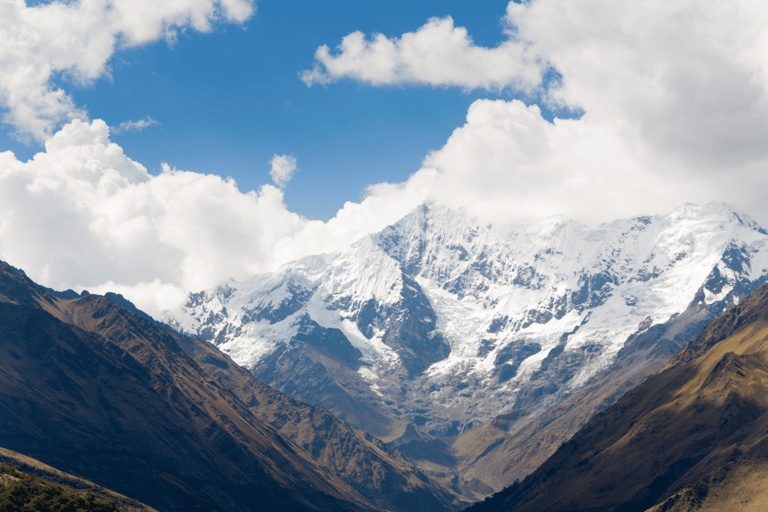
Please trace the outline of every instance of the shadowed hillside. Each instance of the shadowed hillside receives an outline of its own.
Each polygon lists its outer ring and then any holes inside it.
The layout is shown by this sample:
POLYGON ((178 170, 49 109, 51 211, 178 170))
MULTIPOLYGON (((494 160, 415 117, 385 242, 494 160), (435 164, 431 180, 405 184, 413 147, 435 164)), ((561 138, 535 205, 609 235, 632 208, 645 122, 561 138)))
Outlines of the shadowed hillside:
POLYGON ((678 353, 664 371, 649 378, 641 385, 625 394, 617 403, 592 419, 537 470, 523 481, 472 507, 472 511, 643 511, 653 507, 655 511, 722 510, 763 510, 768 496, 763 476, 768 476, 768 366, 768 288, 764 285, 739 304, 705 327, 696 339, 678 353))
MULTIPOLYGON (((55 485, 67 493, 71 493, 80 496, 93 495, 97 501, 114 501, 119 510, 123 512, 157 512, 156 510, 130 498, 95 484, 89 481, 61 471, 21 454, 4 448, 0 448, 0 472, 6 476, 0 475, 0 485, 6 486, 17 481, 18 477, 14 472, 19 472, 32 477, 42 482, 55 485)), ((0 510, 6 511, 0 498, 0 510)), ((9 505, 8 510, 13 510, 9 505)))
POLYGON ((208 342, 177 335, 177 341, 184 351, 197 361, 208 375, 243 401, 255 416, 267 422, 288 438, 310 453, 319 463, 328 468, 377 506, 399 512, 439 510, 448 505, 455 508, 468 505, 468 500, 435 486, 398 451, 366 433, 348 426, 326 411, 297 401, 266 385, 251 373, 237 365, 226 355, 208 342))
POLYGON ((364 510, 372 508, 356 491, 319 465, 312 457, 253 415, 234 395, 218 386, 180 349, 173 338, 152 323, 118 307, 102 297, 92 295, 70 300, 55 298, 7 264, 0 264, 0 401, 0 438, 4 447, 31 456, 67 472, 76 474, 163 510, 364 510))

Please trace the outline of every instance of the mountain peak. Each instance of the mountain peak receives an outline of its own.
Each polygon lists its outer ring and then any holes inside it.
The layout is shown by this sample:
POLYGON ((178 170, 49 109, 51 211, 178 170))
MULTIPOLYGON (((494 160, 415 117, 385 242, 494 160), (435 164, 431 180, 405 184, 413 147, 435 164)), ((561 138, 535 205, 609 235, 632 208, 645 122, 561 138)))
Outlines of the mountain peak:
MULTIPOLYGON (((174 325, 186 332, 207 338, 260 377, 303 400, 326 408, 355 425, 383 438, 405 430, 404 421, 422 432, 424 439, 457 435, 502 413, 517 418, 509 427, 517 430, 583 387, 590 379, 613 366, 620 354, 650 349, 626 343, 668 328, 685 332, 705 316, 734 304, 759 284, 768 271, 768 235, 748 218, 722 203, 682 206, 669 214, 621 219, 592 228, 558 216, 507 225, 482 224, 465 212, 426 202, 397 222, 343 250, 289 263, 276 272, 231 285, 233 292, 215 289, 193 297, 174 325), (302 339, 299 331, 310 325, 323 339, 345 339, 361 355, 357 366, 302 339), (350 403, 372 412, 367 416, 357 415, 350 403)), ((659 352, 667 355, 688 340, 672 337, 659 352)), ((644 352, 631 371, 642 372, 652 354, 644 352)), ((344 354, 357 354, 347 347, 344 354)))

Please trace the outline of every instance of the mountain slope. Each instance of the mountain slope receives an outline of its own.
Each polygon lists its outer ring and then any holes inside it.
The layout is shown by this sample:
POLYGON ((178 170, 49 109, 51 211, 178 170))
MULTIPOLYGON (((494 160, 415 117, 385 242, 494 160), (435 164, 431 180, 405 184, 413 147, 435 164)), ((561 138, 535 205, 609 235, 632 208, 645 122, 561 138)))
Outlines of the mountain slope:
POLYGON ((442 510, 447 506, 459 507, 469 502, 430 484, 428 479, 396 450, 362 431, 351 428, 326 411, 297 401, 273 389, 236 364, 227 356, 208 343, 201 340, 178 336, 177 341, 183 350, 198 363, 207 374, 223 387, 233 392, 255 416, 275 427, 281 434, 306 450, 321 464, 357 490, 368 500, 381 508, 400 512, 442 510))
MULTIPOLYGON (((4 464, 14 468, 19 471, 31 475, 44 481, 62 487, 67 490, 81 494, 93 494, 101 500, 108 499, 113 499, 122 512, 157 512, 156 510, 133 499, 97 485, 92 482, 79 478, 56 469, 24 455, 4 448, 0 448, 0 464, 4 464)), ((7 486, 8 481, 4 482, 7 486)))
POLYGON ((507 226, 482 225, 461 212, 428 203, 381 232, 362 238, 343 251, 304 258, 277 271, 191 295, 187 306, 169 322, 184 333, 203 337, 278 390, 325 409, 354 426, 401 447, 430 477, 452 485, 455 491, 476 498, 529 473, 593 415, 660 368, 709 321, 765 282, 768 266, 768 234, 747 217, 720 203, 703 206, 686 205, 668 214, 619 220, 592 229, 558 217, 507 226))
POLYGON ((757 476, 766 474, 764 462, 768 453, 768 286, 763 286, 738 305, 707 326, 694 341, 681 350, 666 369, 627 393, 611 407, 596 416, 537 470, 519 484, 507 489, 472 509, 477 511, 570 510, 644 510, 658 505, 658 510, 716 510, 736 503, 740 510, 761 508, 768 497, 768 491, 757 476))
POLYGON ((536 469, 595 414, 604 410, 626 392, 641 383, 649 376, 661 370, 673 356, 676 349, 694 338, 708 322, 715 319, 720 312, 721 303, 707 304, 697 299, 684 313, 629 338, 611 366, 588 380, 585 385, 531 421, 520 425, 520 416, 525 414, 527 410, 498 416, 491 421, 456 437, 433 441, 413 440, 398 447, 404 453, 432 478, 445 482, 457 478, 464 483, 463 494, 481 499, 492 491, 483 491, 477 482, 483 482, 494 490, 500 490, 515 480, 521 479, 536 469))
POLYGON ((311 457, 257 418, 233 395, 212 382, 163 329, 112 304, 104 297, 90 296, 69 300, 55 298, 4 262, 0 266, 0 426, 2 445, 146 502, 159 510, 362 510, 371 508, 358 493, 316 463, 311 457), (89 327, 90 333, 74 324, 89 327))

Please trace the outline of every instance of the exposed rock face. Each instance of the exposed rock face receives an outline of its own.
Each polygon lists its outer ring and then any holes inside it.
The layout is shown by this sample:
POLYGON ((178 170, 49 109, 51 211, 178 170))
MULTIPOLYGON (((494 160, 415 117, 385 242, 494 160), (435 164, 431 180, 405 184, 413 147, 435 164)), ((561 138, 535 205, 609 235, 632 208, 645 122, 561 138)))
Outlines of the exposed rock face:
POLYGON ((479 481, 496 492, 530 474, 576 433, 592 416, 603 411, 628 391, 665 366, 678 348, 694 338, 708 322, 720 315, 722 304, 694 302, 684 313, 673 317, 667 322, 653 326, 630 337, 611 365, 588 380, 585 385, 537 417, 526 421, 530 408, 523 407, 511 413, 499 415, 491 421, 455 437, 425 441, 421 439, 410 439, 398 448, 427 473, 432 480, 438 480, 467 496, 481 498, 492 491, 480 491, 479 481))
POLYGON ((718 314, 761 283, 768 268, 768 234, 750 220, 723 204, 686 205, 668 215, 617 220, 594 229, 559 217, 511 226, 480 225, 460 212, 426 204, 382 232, 364 237, 344 251, 305 258, 283 267, 280 271, 192 295, 185 309, 170 322, 184 333, 204 337, 267 382, 296 397, 327 409, 352 424, 390 441, 405 433, 407 424, 418 427, 425 439, 458 435, 501 414, 519 416, 509 428, 518 429, 582 388, 589 380, 612 366, 627 342, 664 325, 699 303, 718 314))
POLYGON ((764 483, 768 453, 768 352, 765 341, 768 337, 768 288, 767 284, 704 328, 695 340, 679 351, 664 371, 651 377, 592 419, 530 476, 471 509, 475 511, 584 511, 591 510, 622 511, 763 510, 768 493, 764 483))
POLYGON ((396 449, 364 432, 348 426, 326 411, 297 401, 264 384, 250 372, 235 364, 228 356, 202 340, 179 336, 178 341, 183 350, 201 366, 210 377, 241 399, 255 416, 267 422, 285 436, 307 451, 319 462, 357 490, 371 502, 385 510, 401 512, 414 511, 424 512, 467 507, 470 502, 435 485, 396 449))

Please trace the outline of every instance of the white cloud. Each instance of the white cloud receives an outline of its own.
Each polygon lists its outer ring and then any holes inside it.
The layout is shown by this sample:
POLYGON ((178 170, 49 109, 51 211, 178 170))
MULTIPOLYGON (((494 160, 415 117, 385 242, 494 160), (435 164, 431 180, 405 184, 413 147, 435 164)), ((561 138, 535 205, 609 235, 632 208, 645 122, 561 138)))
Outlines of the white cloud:
POLYGON ((408 184, 375 186, 362 204, 349 203, 329 223, 308 220, 286 209, 281 189, 265 184, 260 190, 241 193, 234 181, 214 176, 176 170, 165 164, 160 175, 152 177, 143 166, 127 157, 119 146, 109 140, 109 128, 101 119, 88 123, 76 120, 63 127, 45 145, 45 150, 26 162, 19 161, 9 150, 0 154, 0 258, 24 270, 34 280, 55 289, 86 289, 93 293, 120 292, 142 309, 157 316, 182 304, 188 292, 210 288, 230 278, 242 279, 302 256, 345 247, 363 233, 380 229, 395 221, 424 200, 423 190, 414 179, 408 184))
POLYGON ((24 0, 2 0, 0 4, 0 104, 8 109, 3 122, 13 127, 20 138, 47 139, 61 123, 74 119, 87 119, 87 113, 75 105, 71 97, 53 83, 60 77, 78 83, 89 83, 108 73, 107 63, 117 49, 143 45, 164 37, 172 42, 178 31, 189 27, 205 33, 218 20, 241 23, 250 17, 253 11, 252 0, 179 0, 172 2, 149 0, 79 0, 65 3, 57 1, 28 8, 24 0))
POLYGON ((323 46, 316 52, 316 68, 302 76, 308 84, 332 82, 346 76, 372 85, 411 84, 497 89, 507 86, 537 91, 546 105, 584 111, 580 119, 545 121, 536 106, 527 107, 518 101, 477 101, 469 110, 466 124, 456 130, 444 147, 431 153, 424 161, 424 168, 410 179, 420 181, 431 197, 454 206, 462 205, 491 219, 506 219, 539 213, 559 213, 592 223, 627 215, 668 211, 686 201, 726 200, 739 206, 768 226, 768 211, 762 199, 768 192, 768 11, 761 1, 720 2, 641 0, 618 2, 607 0, 534 0, 521 3, 509 2, 505 19, 509 40, 495 48, 474 47, 467 33, 449 20, 432 19, 416 32, 390 39, 378 34, 369 42, 358 31, 345 37, 336 55, 323 46), (561 74, 561 80, 542 83, 542 70, 552 68, 561 74), (498 67, 481 58, 463 58, 473 53, 498 59, 498 67))
POLYGON ((110 128, 113 134, 117 134, 127 132, 139 132, 151 126, 160 125, 162 124, 158 121, 148 116, 145 117, 147 118, 136 121, 131 120, 121 123, 119 126, 110 128))
POLYGON ((429 191, 430 198, 453 207, 463 207, 488 222, 518 220, 526 217, 558 214, 592 224, 642 213, 658 213, 674 208, 687 200, 705 202, 726 197, 713 196, 712 189, 674 161, 661 159, 653 155, 636 154, 637 147, 628 144, 608 126, 583 120, 557 120, 553 123, 546 121, 536 106, 527 106, 520 101, 478 100, 470 107, 466 124, 454 132, 444 147, 431 153, 425 160, 423 169, 411 178, 420 180, 429 191))
POLYGON ((121 148, 108 140, 108 127, 99 119, 90 124, 75 120, 66 126, 46 143, 46 150, 27 162, 19 162, 11 152, 0 153, 0 258, 24 269, 32 278, 57 289, 84 287, 93 292, 106 288, 124 291, 131 287, 139 291, 126 295, 153 314, 173 304, 164 304, 162 296, 148 302, 148 290, 164 290, 165 300, 175 296, 172 290, 197 290, 209 287, 231 277, 242 278, 274 266, 274 247, 283 239, 300 231, 306 223, 299 215, 289 212, 282 202, 282 191, 266 184, 257 192, 241 193, 233 181, 226 181, 217 176, 180 171, 166 165, 159 176, 150 176, 144 167, 125 156, 121 148))
POLYGON ((583 108, 589 121, 611 124, 622 133, 622 138, 648 144, 652 150, 682 158, 686 164, 713 171, 763 158, 768 150, 768 13, 763 2, 750 0, 733 3, 681 0, 677 2, 585 0, 564 3, 551 0, 539 0, 526 4, 509 3, 507 22, 517 27, 519 37, 528 42, 530 51, 549 63, 563 75, 562 87, 549 91, 551 100, 583 108))
POLYGON ((271 167, 270 175, 273 181, 278 187, 283 188, 290 180, 297 169, 297 162, 295 157, 288 155, 284 155, 280 156, 275 153, 270 161, 271 167))
POLYGON ((381 34, 374 34, 372 40, 366 40, 364 34, 358 31, 344 37, 335 56, 326 45, 318 48, 315 55, 316 62, 314 68, 301 73, 301 79, 309 86, 316 83, 325 84, 344 78, 350 78, 374 85, 408 84, 447 85, 471 89, 477 88, 500 89, 511 86, 521 89, 530 89, 540 82, 542 69, 539 64, 530 59, 525 47, 513 37, 495 48, 487 48, 476 46, 464 27, 454 27, 452 17, 433 18, 415 32, 407 33, 398 38, 388 38, 381 34))

